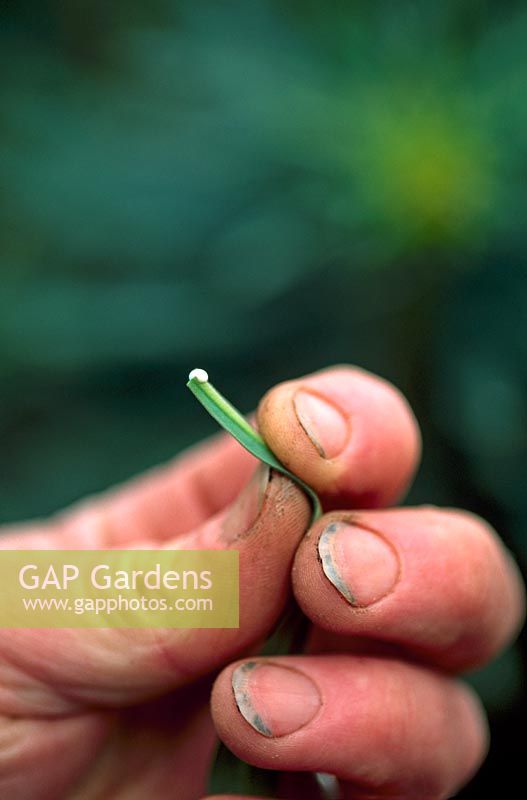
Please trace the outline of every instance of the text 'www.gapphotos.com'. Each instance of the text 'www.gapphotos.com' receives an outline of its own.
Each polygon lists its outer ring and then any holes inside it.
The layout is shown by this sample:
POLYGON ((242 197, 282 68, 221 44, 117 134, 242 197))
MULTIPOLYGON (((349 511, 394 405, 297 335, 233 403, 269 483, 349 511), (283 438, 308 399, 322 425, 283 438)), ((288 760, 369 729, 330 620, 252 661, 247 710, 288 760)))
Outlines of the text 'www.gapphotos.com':
POLYGON ((28 612, 40 611, 53 613, 58 611, 80 615, 87 613, 108 615, 113 613, 132 612, 168 612, 172 610, 176 612, 200 612, 213 611, 214 605, 211 597, 180 597, 173 599, 140 597, 130 598, 119 595, 111 598, 77 598, 71 599, 51 597, 53 598, 27 597, 22 598, 24 610, 28 612))

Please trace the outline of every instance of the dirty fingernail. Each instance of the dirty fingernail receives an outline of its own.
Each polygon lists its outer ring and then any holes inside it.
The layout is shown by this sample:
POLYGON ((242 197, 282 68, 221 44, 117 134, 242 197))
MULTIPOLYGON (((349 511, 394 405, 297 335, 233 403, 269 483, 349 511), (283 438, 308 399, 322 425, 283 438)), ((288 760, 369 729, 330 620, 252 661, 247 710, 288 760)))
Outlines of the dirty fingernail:
POLYGON ((386 596, 394 587, 399 577, 400 565, 396 551, 383 536, 360 526, 342 522, 333 522, 326 527, 318 540, 318 551, 324 575, 352 606, 366 607, 386 596))
POLYGON ((269 483, 270 475, 270 469, 267 465, 262 463, 257 468, 247 484, 243 489, 225 516, 223 523, 223 540, 232 542, 245 533, 253 526, 261 512, 269 483))
POLYGON ((305 389, 301 389, 295 394, 294 401, 295 412, 299 422, 322 458, 329 459, 336 457, 343 449, 346 443, 349 431, 349 426, 347 418, 334 404, 318 395, 312 393, 305 389))
POLYGON ((267 737, 280 737, 294 732, 304 726, 315 716, 321 705, 321 698, 315 683, 303 673, 295 669, 267 662, 248 661, 236 668, 232 675, 232 686, 237 707, 244 719, 259 733, 267 737))

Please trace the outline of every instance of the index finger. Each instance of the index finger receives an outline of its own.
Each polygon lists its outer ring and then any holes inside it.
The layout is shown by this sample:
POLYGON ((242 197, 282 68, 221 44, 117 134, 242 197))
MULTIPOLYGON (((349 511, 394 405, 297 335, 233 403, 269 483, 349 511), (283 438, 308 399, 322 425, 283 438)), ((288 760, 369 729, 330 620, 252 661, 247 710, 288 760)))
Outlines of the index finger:
POLYGON ((258 422, 261 433, 271 449, 286 466, 320 494, 326 508, 378 508, 393 503, 407 489, 418 463, 420 454, 420 435, 416 420, 405 398, 392 384, 357 367, 342 365, 329 368, 298 379, 279 384, 265 395, 258 409, 258 422))

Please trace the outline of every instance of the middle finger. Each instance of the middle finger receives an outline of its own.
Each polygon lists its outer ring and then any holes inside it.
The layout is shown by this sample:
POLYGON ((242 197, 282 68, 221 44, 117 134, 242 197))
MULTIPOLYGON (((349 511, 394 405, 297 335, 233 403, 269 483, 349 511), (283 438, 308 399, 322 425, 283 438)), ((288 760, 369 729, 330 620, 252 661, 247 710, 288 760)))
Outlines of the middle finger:
POLYGON ((320 628, 341 635, 365 638, 395 644, 443 668, 457 670, 480 665, 499 651, 517 631, 524 613, 524 591, 517 567, 494 531, 480 519, 468 513, 427 507, 360 512, 336 512, 326 515, 316 523, 300 544, 293 567, 293 585, 297 600, 308 617, 320 628))

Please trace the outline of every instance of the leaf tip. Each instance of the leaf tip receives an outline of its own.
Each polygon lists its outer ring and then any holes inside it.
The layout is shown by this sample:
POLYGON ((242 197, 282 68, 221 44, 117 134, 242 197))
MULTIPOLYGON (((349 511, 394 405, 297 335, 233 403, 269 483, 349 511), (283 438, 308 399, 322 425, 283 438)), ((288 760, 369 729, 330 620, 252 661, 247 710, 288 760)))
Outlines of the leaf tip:
POLYGON ((204 369, 198 368, 194 368, 189 374, 189 381, 195 380, 199 383, 207 383, 209 379, 208 373, 204 369))

